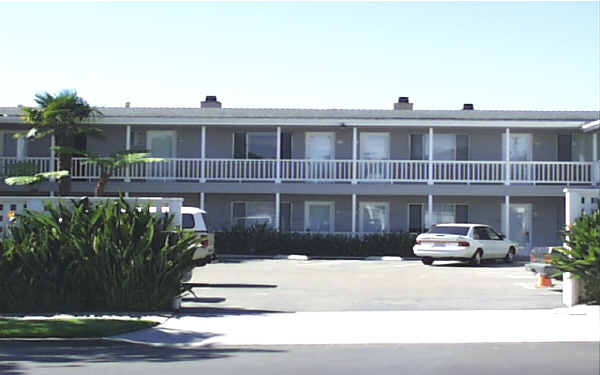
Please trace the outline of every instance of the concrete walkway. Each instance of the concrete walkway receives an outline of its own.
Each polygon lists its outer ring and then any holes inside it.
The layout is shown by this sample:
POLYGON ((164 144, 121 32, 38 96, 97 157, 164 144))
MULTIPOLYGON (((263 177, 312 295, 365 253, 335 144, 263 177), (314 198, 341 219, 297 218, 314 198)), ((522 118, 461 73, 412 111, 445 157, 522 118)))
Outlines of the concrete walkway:
POLYGON ((154 328, 114 337, 110 339, 155 345, 164 345, 178 347, 229 346, 339 344, 466 343, 535 342, 600 342, 600 306, 579 305, 572 308, 562 308, 547 310, 482 310, 460 311, 379 311, 331 312, 265 313, 242 314, 217 316, 187 315, 173 316, 154 328))

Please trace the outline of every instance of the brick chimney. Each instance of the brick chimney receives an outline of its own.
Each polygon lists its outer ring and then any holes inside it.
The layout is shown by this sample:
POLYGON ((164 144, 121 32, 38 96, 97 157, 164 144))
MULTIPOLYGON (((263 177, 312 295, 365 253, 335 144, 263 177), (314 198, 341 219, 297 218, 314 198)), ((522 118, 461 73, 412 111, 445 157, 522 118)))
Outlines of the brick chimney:
POLYGON ((399 97, 397 103, 394 103, 394 110, 412 110, 413 108, 413 103, 409 103, 409 97, 399 97))
POLYGON ((201 108, 221 108, 221 102, 217 101, 217 97, 215 96, 206 96, 205 101, 202 101, 201 104, 201 108))

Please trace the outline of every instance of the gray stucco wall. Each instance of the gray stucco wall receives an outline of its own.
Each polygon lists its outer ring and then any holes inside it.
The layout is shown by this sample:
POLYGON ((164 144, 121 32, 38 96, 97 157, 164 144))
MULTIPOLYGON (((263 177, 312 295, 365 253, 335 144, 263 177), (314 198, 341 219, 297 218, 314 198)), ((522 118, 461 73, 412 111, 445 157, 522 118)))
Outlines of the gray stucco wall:
POLYGON ((116 152, 126 150, 126 126, 116 126, 114 127, 103 127, 102 132, 103 138, 87 137, 87 151, 97 154, 104 155, 109 155, 116 152))

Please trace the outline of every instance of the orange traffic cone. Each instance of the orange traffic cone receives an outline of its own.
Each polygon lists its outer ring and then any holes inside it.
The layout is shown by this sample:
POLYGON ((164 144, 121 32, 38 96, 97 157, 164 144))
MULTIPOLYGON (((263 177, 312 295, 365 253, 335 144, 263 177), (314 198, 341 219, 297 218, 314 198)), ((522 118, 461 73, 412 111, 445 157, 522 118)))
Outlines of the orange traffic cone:
POLYGON ((553 286, 551 278, 549 276, 538 273, 536 287, 540 288, 544 288, 551 287, 553 286))

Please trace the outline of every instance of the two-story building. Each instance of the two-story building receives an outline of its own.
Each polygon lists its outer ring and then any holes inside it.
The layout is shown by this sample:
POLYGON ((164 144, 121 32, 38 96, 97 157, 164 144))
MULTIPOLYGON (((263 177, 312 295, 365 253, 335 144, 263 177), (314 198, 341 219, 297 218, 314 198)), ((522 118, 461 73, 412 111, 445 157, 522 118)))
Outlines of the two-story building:
MULTIPOLYGON (((492 225, 525 247, 560 243, 565 214, 563 189, 568 186, 592 186, 598 184, 599 175, 597 131, 600 113, 595 111, 519 111, 475 110, 468 103, 460 110, 414 110, 407 97, 400 97, 391 110, 304 109, 265 109, 223 108, 215 97, 210 96, 197 108, 118 108, 99 108, 104 115, 94 121, 103 131, 105 139, 79 139, 79 146, 96 153, 107 154, 120 150, 147 149, 153 155, 165 158, 163 162, 134 166, 117 174, 107 188, 108 192, 126 192, 131 196, 182 196, 186 204, 206 208, 215 228, 266 222, 281 230, 294 231, 360 233, 398 231, 419 232, 437 222, 474 222, 492 225)), ((55 169, 56 159, 50 147, 52 138, 32 141, 11 138, 14 132, 23 128, 18 107, 0 108, 0 168, 23 160, 35 163, 41 172, 55 169)), ((98 175, 97 167, 83 163, 83 158, 74 158, 72 172, 74 194, 90 194, 98 175)), ((0 183, 0 195, 29 194, 26 187, 11 187, 0 183)), ((47 194, 58 190, 55 183, 45 183, 40 192, 47 194)))

